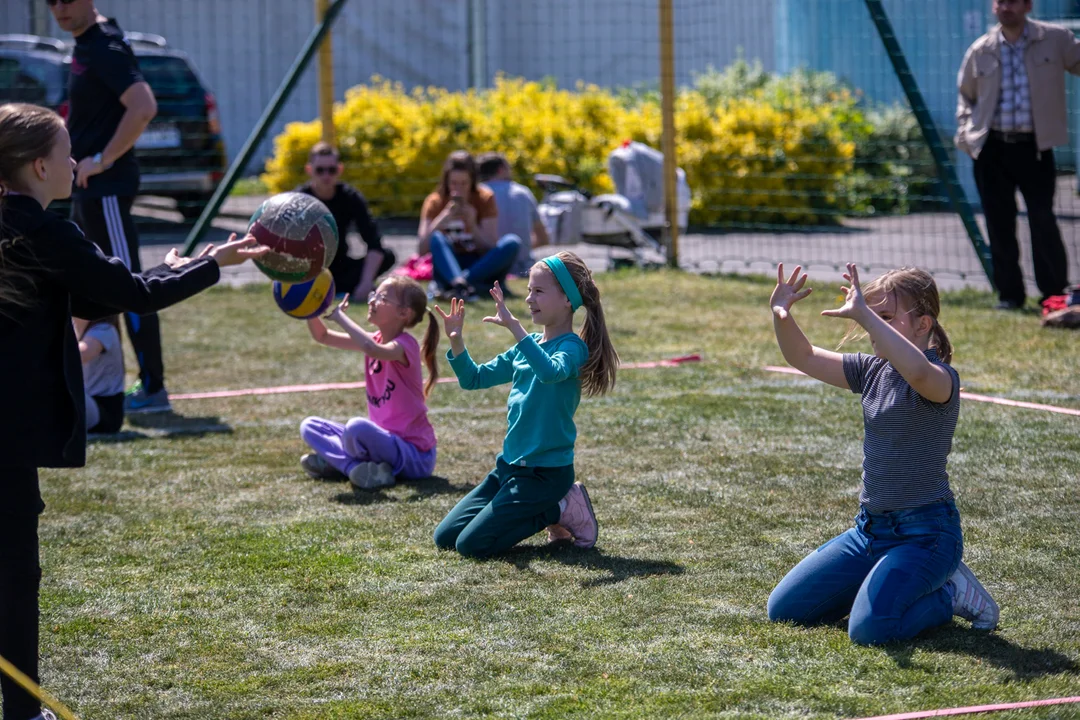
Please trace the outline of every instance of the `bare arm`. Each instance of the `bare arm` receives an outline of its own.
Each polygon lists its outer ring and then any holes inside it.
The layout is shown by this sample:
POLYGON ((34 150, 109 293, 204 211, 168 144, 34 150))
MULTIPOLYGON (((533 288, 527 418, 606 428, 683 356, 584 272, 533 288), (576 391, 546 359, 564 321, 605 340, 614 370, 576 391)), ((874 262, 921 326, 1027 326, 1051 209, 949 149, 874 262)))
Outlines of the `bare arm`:
POLYGON ((104 352, 104 346, 98 339, 91 337, 83 340, 80 340, 78 344, 82 363, 85 364, 98 357, 104 352))
POLYGON ((844 289, 846 301, 840 309, 824 311, 823 315, 853 319, 866 329, 875 345, 877 352, 892 364, 913 389, 926 399, 935 403, 946 403, 953 394, 953 377, 944 367, 930 362, 922 351, 902 335, 885 320, 867 306, 862 294, 856 266, 849 262, 848 271, 844 276, 852 285, 844 289))
POLYGON ((344 311, 349 306, 347 297, 330 315, 330 319, 338 323, 344 329, 352 343, 366 355, 381 360, 402 363, 406 363, 406 355, 403 347, 394 340, 387 343, 380 343, 375 340, 374 335, 366 331, 347 316, 344 311))
POLYGON ((130 150, 149 123, 157 115, 157 105, 155 97, 148 83, 140 82, 132 85, 121 95, 120 101, 125 107, 125 112, 112 138, 102 152, 102 161, 107 167, 130 150))
POLYGON ((843 389, 850 389, 843 370, 842 354, 812 346, 790 313, 792 305, 810 295, 812 288, 803 288, 807 279, 800 266, 796 267, 788 280, 784 278, 783 263, 778 266, 778 283, 769 300, 773 315, 774 330, 778 344, 786 361, 793 367, 818 380, 843 389))
POLYGON ((318 343, 332 348, 362 352, 361 348, 354 342, 350 336, 344 333, 329 330, 320 318, 315 318, 307 319, 307 325, 312 338, 318 343))

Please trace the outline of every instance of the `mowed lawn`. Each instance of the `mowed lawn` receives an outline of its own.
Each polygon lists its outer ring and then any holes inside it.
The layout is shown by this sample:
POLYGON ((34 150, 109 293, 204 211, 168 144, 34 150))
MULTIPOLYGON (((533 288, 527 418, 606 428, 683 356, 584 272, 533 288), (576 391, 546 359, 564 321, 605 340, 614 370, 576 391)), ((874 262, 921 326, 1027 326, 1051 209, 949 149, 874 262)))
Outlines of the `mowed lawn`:
MULTIPOLYGON (((862 428, 858 396, 802 378, 765 372, 762 366, 784 364, 772 334, 766 279, 631 272, 599 276, 612 337, 626 363, 700 352, 703 362, 672 368, 624 370, 612 395, 583 401, 578 413, 577 476, 588 485, 602 528, 596 549, 547 551, 535 537, 504 558, 477 563, 434 548, 431 535, 438 521, 491 467, 504 433, 506 388, 466 393, 453 384, 438 385, 430 402, 440 444, 436 478, 357 496, 347 483, 313 482, 299 471, 299 421, 312 413, 343 420, 367 409, 363 390, 174 402, 177 415, 134 426, 116 440, 92 442, 85 470, 44 471, 42 665, 44 684, 87 718, 724 717, 843 717, 1080 694, 1080 418, 964 401, 949 467, 965 529, 965 558, 1002 605, 1001 630, 988 636, 960 621, 895 647, 852 646, 843 625, 807 629, 768 623, 765 604, 771 589, 804 554, 850 525, 857 511, 862 428)), ((362 380, 362 356, 321 347, 274 306, 267 287, 213 290, 162 315, 171 392, 362 380)), ((1040 329, 1036 315, 994 313, 988 294, 947 295, 942 320, 957 348, 954 362, 968 391, 1080 409, 1080 333, 1040 329)), ((834 348, 847 325, 816 314, 838 298, 836 285, 821 287, 794 311, 813 342, 834 348)), ((475 359, 487 359, 512 344, 507 330, 479 323, 494 308, 490 300, 467 307, 466 341, 475 359)), ((1080 717, 1074 706, 996 715, 1017 718, 1080 717)))

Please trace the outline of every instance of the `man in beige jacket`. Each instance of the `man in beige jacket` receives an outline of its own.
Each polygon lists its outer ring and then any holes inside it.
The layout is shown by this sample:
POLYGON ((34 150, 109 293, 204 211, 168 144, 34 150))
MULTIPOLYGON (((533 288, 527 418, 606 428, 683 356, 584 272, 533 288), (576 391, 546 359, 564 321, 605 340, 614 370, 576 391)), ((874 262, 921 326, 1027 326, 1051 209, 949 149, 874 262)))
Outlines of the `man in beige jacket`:
POLYGON ((1020 267, 1016 227, 1017 214, 1016 189, 1021 191, 1028 211, 1036 283, 1043 297, 1062 294, 1068 283, 1066 253, 1053 210, 1057 176, 1052 147, 1069 144, 1064 73, 1080 74, 1080 43, 1069 29, 1028 19, 1033 0, 992 0, 993 11, 1000 24, 973 43, 966 53, 959 73, 956 146, 974 158, 974 176, 986 218, 999 309, 1019 309, 1027 297, 1020 267))

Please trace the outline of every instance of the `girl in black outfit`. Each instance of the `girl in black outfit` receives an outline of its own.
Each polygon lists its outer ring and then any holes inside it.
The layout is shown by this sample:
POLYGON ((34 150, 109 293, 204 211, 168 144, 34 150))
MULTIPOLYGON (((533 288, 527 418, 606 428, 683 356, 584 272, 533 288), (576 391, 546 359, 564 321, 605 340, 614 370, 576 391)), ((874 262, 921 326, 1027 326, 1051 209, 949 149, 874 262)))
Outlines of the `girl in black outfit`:
MULTIPOLYGON (((0 654, 36 681, 38 677, 38 592, 41 573, 38 558, 37 517, 44 508, 38 485, 38 467, 81 467, 85 461, 86 426, 82 369, 71 314, 91 320, 123 312, 152 313, 194 295, 217 282, 221 266, 235 265, 267 252, 251 236, 206 249, 196 260, 180 258, 173 249, 164 263, 141 274, 131 274, 118 259, 106 258, 73 223, 45 210, 52 201, 71 195, 74 164, 69 136, 60 117, 46 108, 22 104, 0 104, 0 654)), ((1 678, 4 719, 27 720, 40 716, 40 704, 6 677, 1 678)))

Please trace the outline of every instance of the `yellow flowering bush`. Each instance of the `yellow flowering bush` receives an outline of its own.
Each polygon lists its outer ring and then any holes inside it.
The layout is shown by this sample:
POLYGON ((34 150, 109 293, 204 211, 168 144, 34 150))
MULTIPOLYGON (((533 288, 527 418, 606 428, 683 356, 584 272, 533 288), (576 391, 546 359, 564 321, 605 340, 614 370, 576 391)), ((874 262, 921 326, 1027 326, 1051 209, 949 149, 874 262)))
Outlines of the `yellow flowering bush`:
MULTIPOLYGON (((334 112, 335 133, 346 164, 345 180, 362 190, 377 216, 416 216, 424 196, 435 187, 445 157, 455 149, 504 152, 520 182, 532 185, 533 173, 552 173, 570 177, 594 193, 614 190, 606 171, 606 156, 625 138, 661 148, 661 114, 655 95, 627 99, 593 85, 579 83, 572 92, 549 83, 498 77, 493 88, 456 93, 436 88, 407 89, 376 76, 369 84, 351 88, 334 112)), ((757 93, 718 102, 693 89, 683 89, 676 102, 677 154, 694 194, 691 223, 808 223, 830 221, 843 204, 842 187, 845 176, 852 171, 855 146, 843 130, 852 105, 849 97, 825 104, 788 98, 782 105, 757 93)), ((305 180, 303 169, 310 147, 319 140, 321 125, 316 121, 289 124, 274 142, 274 153, 262 178, 271 192, 288 191, 305 180)))

